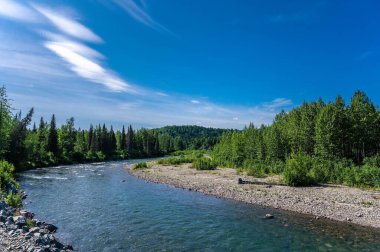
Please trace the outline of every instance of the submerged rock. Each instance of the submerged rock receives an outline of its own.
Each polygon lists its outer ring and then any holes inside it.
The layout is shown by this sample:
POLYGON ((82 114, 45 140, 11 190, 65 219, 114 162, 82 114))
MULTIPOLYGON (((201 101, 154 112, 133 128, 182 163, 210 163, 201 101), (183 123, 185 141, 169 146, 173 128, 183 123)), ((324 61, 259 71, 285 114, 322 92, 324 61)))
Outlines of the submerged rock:
POLYGON ((266 219, 273 219, 274 217, 274 216, 268 213, 269 214, 267 214, 263 217, 266 219))

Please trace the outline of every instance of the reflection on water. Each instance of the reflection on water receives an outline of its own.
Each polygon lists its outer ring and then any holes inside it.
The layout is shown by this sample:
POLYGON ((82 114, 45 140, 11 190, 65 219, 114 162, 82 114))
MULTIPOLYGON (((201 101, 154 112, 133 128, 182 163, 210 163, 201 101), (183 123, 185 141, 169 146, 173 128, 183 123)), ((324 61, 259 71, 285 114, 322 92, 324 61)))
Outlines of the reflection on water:
POLYGON ((138 161, 130 161, 44 168, 26 172, 20 175, 20 183, 29 195, 25 203, 26 208, 36 213, 36 217, 55 224, 59 227, 58 237, 63 241, 74 245, 77 251, 192 251, 196 250, 217 251, 380 251, 380 233, 376 230, 323 220, 316 220, 307 216, 290 213, 278 210, 270 210, 259 207, 190 192, 164 185, 153 184, 128 175, 124 168, 126 164, 138 161), (276 219, 268 220, 261 218, 269 211, 275 215, 276 219))

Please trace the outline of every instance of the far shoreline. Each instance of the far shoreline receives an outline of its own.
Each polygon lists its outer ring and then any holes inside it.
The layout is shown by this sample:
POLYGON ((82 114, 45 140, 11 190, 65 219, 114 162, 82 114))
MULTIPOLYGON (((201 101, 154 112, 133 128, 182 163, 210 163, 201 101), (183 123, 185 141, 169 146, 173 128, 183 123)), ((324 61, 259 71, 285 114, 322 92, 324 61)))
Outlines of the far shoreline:
POLYGON ((211 171, 199 171, 191 168, 191 164, 174 165, 162 165, 152 162, 148 168, 134 170, 132 165, 127 166, 128 172, 132 175, 151 182, 170 185, 175 187, 210 195, 220 198, 227 199, 274 209, 279 209, 296 213, 310 216, 316 219, 322 218, 352 225, 351 224, 380 231, 380 192, 360 189, 337 185, 328 185, 309 187, 292 187, 281 185, 269 185, 264 182, 268 179, 260 179, 249 176, 241 175, 237 174, 236 169, 226 168, 221 168, 211 171), (238 184, 239 177, 246 181, 256 183, 238 184))

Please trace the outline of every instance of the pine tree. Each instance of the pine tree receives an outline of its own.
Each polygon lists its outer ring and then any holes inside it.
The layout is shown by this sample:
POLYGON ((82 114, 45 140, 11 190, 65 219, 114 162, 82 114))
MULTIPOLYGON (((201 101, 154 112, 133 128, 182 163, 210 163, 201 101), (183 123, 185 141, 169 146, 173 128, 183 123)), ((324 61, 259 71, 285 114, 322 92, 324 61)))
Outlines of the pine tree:
POLYGON ((15 117, 13 121, 13 127, 10 133, 9 150, 6 154, 6 159, 14 165, 18 169, 24 166, 27 156, 27 151, 25 142, 27 135, 27 131, 28 133, 27 127, 31 122, 34 111, 32 108, 22 120, 21 116, 21 112, 17 115, 15 117))
POLYGON ((11 106, 9 100, 7 96, 5 87, 3 86, 1 87, 0 88, 0 160, 2 159, 7 151, 8 147, 9 136, 12 122, 11 110, 11 106))
POLYGON ((126 149, 126 137, 125 128, 123 125, 122 129, 120 141, 120 149, 121 151, 125 151, 126 149))
POLYGON ((51 119, 49 131, 48 138, 47 146, 47 150, 52 153, 56 157, 58 157, 59 153, 58 140, 58 135, 56 127, 56 122, 55 115, 53 114, 51 119))

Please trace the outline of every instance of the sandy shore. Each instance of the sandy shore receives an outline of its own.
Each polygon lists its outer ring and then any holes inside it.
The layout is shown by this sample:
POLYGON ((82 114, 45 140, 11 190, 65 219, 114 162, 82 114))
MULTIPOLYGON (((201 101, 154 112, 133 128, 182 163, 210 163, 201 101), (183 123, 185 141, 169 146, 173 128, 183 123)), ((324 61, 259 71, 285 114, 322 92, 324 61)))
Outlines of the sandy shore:
POLYGON ((162 183, 215 196, 263 206, 282 209, 315 216, 318 218, 326 218, 334 220, 348 222, 370 227, 380 228, 380 192, 334 185, 327 185, 316 187, 305 187, 297 188, 279 185, 268 185, 265 183, 276 183, 279 179, 278 177, 264 178, 259 179, 242 174, 238 174, 235 169, 224 168, 211 171, 199 171, 191 168, 191 164, 187 164, 176 166, 166 166, 153 163, 149 168, 140 170, 133 170, 132 167, 128 167, 131 174, 143 179, 158 183, 162 183), (239 177, 248 182, 245 184, 238 184, 239 177))

